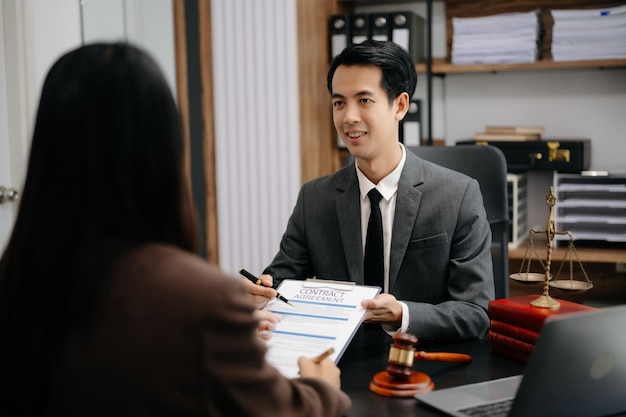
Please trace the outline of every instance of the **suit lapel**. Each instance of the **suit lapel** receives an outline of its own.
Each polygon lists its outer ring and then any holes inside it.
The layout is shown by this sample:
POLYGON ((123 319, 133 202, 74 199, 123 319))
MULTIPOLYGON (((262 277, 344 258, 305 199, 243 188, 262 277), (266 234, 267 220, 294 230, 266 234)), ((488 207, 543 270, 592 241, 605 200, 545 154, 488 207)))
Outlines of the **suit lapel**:
POLYGON ((341 226, 339 227, 340 235, 345 254, 345 260, 348 267, 349 275, 348 279, 359 284, 363 284, 363 260, 361 226, 360 201, 360 194, 357 176, 353 165, 352 168, 345 170, 345 174, 340 179, 337 185, 337 189, 336 208, 338 221, 341 226))
POLYGON ((389 288, 392 289, 398 276, 399 270, 405 255, 406 251, 416 219, 422 197, 422 193, 416 187, 424 182, 423 166, 420 159, 411 152, 406 150, 407 155, 405 163, 398 186, 396 201, 396 205, 392 235, 392 245, 390 253, 389 274, 389 288))

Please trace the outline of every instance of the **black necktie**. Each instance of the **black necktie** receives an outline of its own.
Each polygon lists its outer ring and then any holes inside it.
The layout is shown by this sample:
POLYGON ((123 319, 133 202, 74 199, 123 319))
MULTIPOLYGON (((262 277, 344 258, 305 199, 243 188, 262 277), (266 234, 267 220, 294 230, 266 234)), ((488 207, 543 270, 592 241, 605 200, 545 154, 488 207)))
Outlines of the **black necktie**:
POLYGON ((371 285, 378 286, 384 289, 384 262, 382 217, 379 205, 381 195, 375 187, 367 193, 371 203, 371 212, 368 225, 365 248, 364 261, 364 281, 366 285, 371 285))

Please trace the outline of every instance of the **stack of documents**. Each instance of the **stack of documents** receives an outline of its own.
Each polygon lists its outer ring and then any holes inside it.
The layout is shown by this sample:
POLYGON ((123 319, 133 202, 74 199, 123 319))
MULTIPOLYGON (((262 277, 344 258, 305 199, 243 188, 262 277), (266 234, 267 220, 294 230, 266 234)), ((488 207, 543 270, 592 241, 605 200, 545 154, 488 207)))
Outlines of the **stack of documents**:
POLYGON ((453 26, 452 55, 451 59, 453 64, 461 65, 472 64, 525 63, 532 63, 538 58, 539 52, 538 42, 540 31, 539 14, 537 10, 525 13, 508 13, 482 17, 466 18, 453 17, 452 22, 453 26))
POLYGON ((552 55, 554 61, 565 61, 626 58, 626 5, 611 8, 575 10, 551 10, 554 21, 552 40, 552 55))

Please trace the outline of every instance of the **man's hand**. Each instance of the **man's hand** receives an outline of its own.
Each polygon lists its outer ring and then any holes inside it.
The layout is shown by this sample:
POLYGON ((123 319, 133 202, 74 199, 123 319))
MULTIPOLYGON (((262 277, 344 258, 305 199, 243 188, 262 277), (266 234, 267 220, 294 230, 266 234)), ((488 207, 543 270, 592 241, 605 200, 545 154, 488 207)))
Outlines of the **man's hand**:
POLYGON ((258 277, 261 279, 263 285, 258 285, 245 278, 242 278, 248 290, 252 297, 252 301, 259 307, 261 307, 267 302, 275 298, 277 293, 272 287, 273 279, 270 275, 262 275, 258 277))
POLYGON ((377 322, 390 324, 399 327, 402 320, 402 306, 393 295, 385 293, 384 294, 380 294, 374 299, 363 300, 360 305, 367 310, 363 320, 366 322, 377 322))

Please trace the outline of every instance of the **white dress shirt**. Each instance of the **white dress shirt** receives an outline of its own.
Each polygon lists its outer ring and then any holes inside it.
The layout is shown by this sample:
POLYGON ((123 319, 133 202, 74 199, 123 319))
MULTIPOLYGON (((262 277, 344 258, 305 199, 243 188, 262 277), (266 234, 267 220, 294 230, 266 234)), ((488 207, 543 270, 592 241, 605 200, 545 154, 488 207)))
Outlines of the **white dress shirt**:
MULTIPOLYGON (((402 155, 400 162, 394 170, 377 184, 373 184, 358 167, 355 160, 355 166, 359 184, 360 193, 362 243, 363 253, 365 250, 365 245, 368 223, 371 210, 371 205, 368 197, 368 193, 372 188, 376 188, 382 196, 379 204, 382 216, 383 230, 384 266, 384 285, 383 292, 389 292, 389 265, 392 236, 392 231, 394 219, 398 186, 402 171, 404 167, 406 159, 406 150, 401 143, 402 155)), ((403 311, 401 329, 392 329, 385 325, 382 326, 390 334, 398 330, 403 331, 407 331, 409 320, 409 315, 408 308, 405 303, 401 302, 403 311)))

